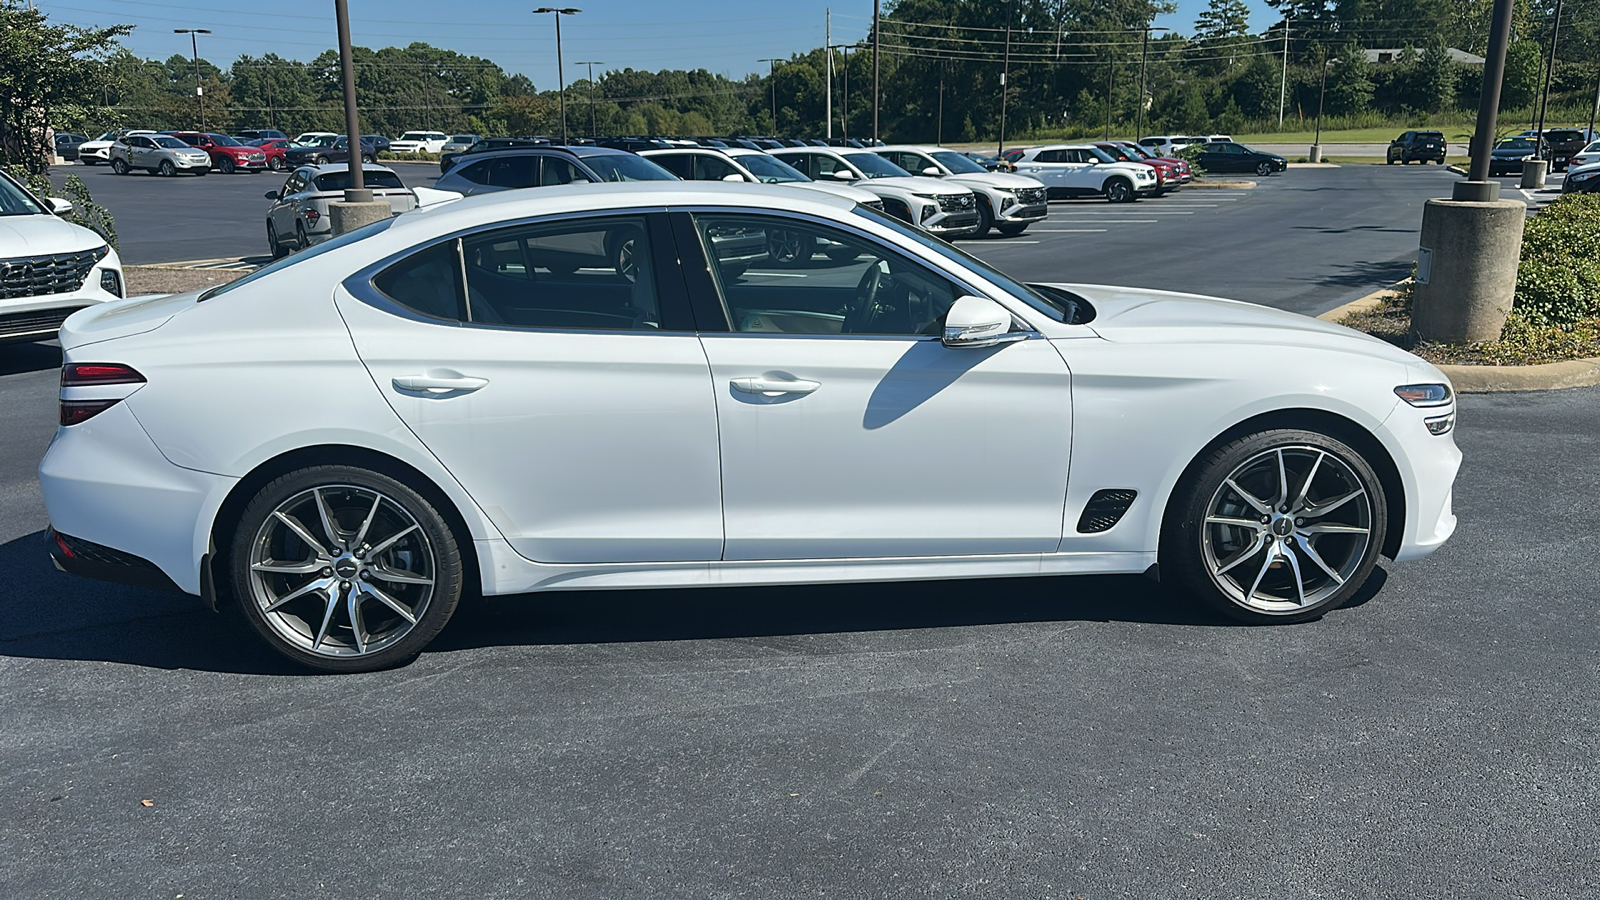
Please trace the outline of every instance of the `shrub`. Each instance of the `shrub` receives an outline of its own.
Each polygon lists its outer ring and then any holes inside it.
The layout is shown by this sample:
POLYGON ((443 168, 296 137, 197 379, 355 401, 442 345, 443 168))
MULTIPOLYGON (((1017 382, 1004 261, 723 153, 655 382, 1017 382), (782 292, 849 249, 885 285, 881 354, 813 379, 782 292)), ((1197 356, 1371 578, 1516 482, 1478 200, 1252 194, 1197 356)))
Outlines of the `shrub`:
POLYGON ((1600 194, 1573 194, 1553 202, 1526 223, 1520 258, 1514 307, 1528 322, 1537 325, 1570 325, 1583 320, 1600 318, 1600 194))
POLYGON ((387 150, 383 150, 378 153, 379 160, 412 161, 439 161, 441 154, 424 151, 418 151, 406 153, 398 153, 387 150))

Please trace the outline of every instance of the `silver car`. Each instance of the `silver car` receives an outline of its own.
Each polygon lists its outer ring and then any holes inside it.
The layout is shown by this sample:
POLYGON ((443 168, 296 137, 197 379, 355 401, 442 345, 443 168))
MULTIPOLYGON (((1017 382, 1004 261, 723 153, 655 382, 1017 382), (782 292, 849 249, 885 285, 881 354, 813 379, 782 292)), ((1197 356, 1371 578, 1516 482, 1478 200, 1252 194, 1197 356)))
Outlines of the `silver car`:
MULTIPOLYGON (((281 189, 267 192, 265 198, 274 201, 267 211, 266 226, 269 248, 274 258, 280 258, 297 249, 303 249, 332 235, 329 202, 343 200, 345 190, 350 186, 349 165, 340 163, 297 167, 290 175, 281 189)), ((362 165, 365 187, 373 192, 374 200, 388 201, 394 216, 417 207, 416 195, 404 185, 393 170, 379 165, 362 165)))
POLYGON ((460 153, 484 138, 480 136, 471 134, 456 134, 451 136, 441 149, 440 153, 460 153))
POLYGON ((154 174, 169 176, 184 172, 204 176, 211 170, 211 158, 205 150, 192 147, 183 141, 166 134, 125 135, 111 145, 109 156, 112 170, 119 175, 126 175, 137 168, 154 174))

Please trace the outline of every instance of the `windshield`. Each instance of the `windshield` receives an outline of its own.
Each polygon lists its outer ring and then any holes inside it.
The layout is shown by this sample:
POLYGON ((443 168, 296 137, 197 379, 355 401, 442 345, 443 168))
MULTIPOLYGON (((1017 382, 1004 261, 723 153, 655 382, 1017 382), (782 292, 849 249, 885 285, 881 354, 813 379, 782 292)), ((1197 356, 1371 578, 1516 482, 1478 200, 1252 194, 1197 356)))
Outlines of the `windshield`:
POLYGON ((930 155, 954 174, 982 174, 988 171, 984 166, 958 152, 952 151, 935 151, 930 155))
POLYGON ((1496 149, 1519 150, 1534 150, 1534 145, 1531 140, 1523 139, 1509 139, 1501 142, 1496 149))
POLYGON ((163 148, 186 149, 190 146, 179 139, 166 135, 153 135, 148 137, 158 146, 163 148))
POLYGON ((207 135, 213 143, 222 146, 243 146, 240 142, 226 135, 214 134, 207 135))
POLYGON ((265 266, 248 275, 229 283, 212 288, 199 296, 198 301, 203 302, 282 270, 314 258, 330 251, 381 232, 389 228, 395 220, 391 217, 380 220, 299 251, 265 266))
POLYGON ((428 141, 434 137, 433 133, 423 132, 406 132, 401 136, 400 140, 407 141, 428 141))
POLYGON ((630 154, 582 156, 583 162, 600 176, 602 181, 614 182, 655 181, 679 180, 675 175, 658 165, 643 158, 630 154))
POLYGON ((752 153, 739 155, 733 158, 743 166, 762 183, 774 184, 779 183, 806 182, 811 180, 798 170, 778 159, 766 154, 752 153))
POLYGON ((45 210, 34 200, 30 194, 8 176, 0 177, 0 216, 37 215, 47 214, 45 210))
POLYGON ((912 174, 872 152, 855 152, 840 154, 843 158, 869 178, 902 177, 910 176, 912 174))
POLYGON ((853 212, 871 219, 907 237, 944 258, 971 270, 1005 292, 1055 321, 1076 324, 1087 321, 1088 309, 1079 309, 1075 303, 1043 293, 1002 273, 987 263, 951 244, 927 232, 877 210, 858 205, 853 212))

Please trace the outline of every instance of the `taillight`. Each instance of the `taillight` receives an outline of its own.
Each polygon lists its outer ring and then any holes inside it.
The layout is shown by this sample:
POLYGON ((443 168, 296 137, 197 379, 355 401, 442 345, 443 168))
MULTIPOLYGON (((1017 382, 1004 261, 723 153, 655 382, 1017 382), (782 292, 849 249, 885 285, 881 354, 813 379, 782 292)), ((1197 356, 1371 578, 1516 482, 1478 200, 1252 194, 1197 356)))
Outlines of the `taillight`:
POLYGON ((312 207, 308 207, 303 210, 303 213, 308 222, 315 223, 320 220, 320 212, 316 209, 312 207))
MULTIPOLYGON (((69 363, 62 366, 61 385, 64 390, 70 388, 99 388, 123 385, 137 385, 146 383, 145 377, 130 366, 108 363, 69 363)), ((113 398, 61 398, 59 410, 59 424, 63 426, 75 425, 87 420, 119 403, 131 390, 121 396, 113 398)))

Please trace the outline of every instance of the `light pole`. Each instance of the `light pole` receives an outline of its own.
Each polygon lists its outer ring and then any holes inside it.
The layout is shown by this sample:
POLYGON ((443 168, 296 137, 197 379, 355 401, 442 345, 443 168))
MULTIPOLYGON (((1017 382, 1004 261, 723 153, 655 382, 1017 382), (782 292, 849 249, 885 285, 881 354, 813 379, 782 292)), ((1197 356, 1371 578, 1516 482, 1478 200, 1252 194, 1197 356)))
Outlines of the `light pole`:
POLYGON ((1147 25, 1142 29, 1143 35, 1140 72, 1140 90, 1138 98, 1138 106, 1136 132, 1136 141, 1142 139, 1142 133, 1147 85, 1147 62, 1149 37, 1152 31, 1169 31, 1167 27, 1158 27, 1147 25))
POLYGON ((589 102, 591 117, 591 138, 597 137, 595 109, 595 105, 593 65, 604 65, 604 61, 580 61, 575 64, 588 66, 589 96, 589 102))
POLYGON ((566 144, 568 140, 564 86, 564 75, 562 59, 562 51, 560 21, 563 15, 574 15, 580 13, 582 9, 574 8, 541 7, 533 10, 534 14, 550 13, 554 15, 558 61, 558 84, 561 122, 562 144, 566 144))
MULTIPOLYGON (((1004 36, 1004 55, 1003 68, 1000 82, 1001 88, 1001 98, 1000 125, 996 158, 1000 159, 1004 157, 1004 146, 1008 93, 1009 57, 1012 15, 1012 5, 1011 0, 1004 0, 1006 11, 1006 20, 1004 36)), ((941 82, 941 116, 942 114, 942 80, 941 82)))
POLYGON ((771 92, 771 109, 773 137, 776 137, 777 128, 776 105, 775 63, 782 60, 776 58, 766 58, 757 60, 757 62, 765 61, 769 63, 769 85, 771 92))
POLYGON ((1325 43, 1322 48, 1321 85, 1319 92, 1319 101, 1316 124, 1316 135, 1309 156, 1310 162, 1317 163, 1321 162, 1322 150, 1320 143, 1320 138, 1326 88, 1327 74, 1330 61, 1327 55, 1327 48, 1325 43))
POLYGON ((1558 44, 1559 31, 1563 7, 1562 0, 1557 0, 1554 13, 1554 20, 1551 27, 1548 58, 1538 111, 1537 135, 1535 139, 1537 157, 1544 160, 1547 156, 1547 147, 1544 136, 1546 112, 1558 44))
POLYGON ((880 4, 879 0, 874 0, 873 27, 873 131, 872 135, 875 145, 879 138, 880 77, 881 38, 881 25, 880 4))
POLYGON ((190 34, 196 81, 196 96, 199 113, 200 131, 206 131, 200 70, 198 64, 197 35, 203 33, 208 34, 212 32, 208 29, 174 29, 174 33, 183 34, 190 34))

